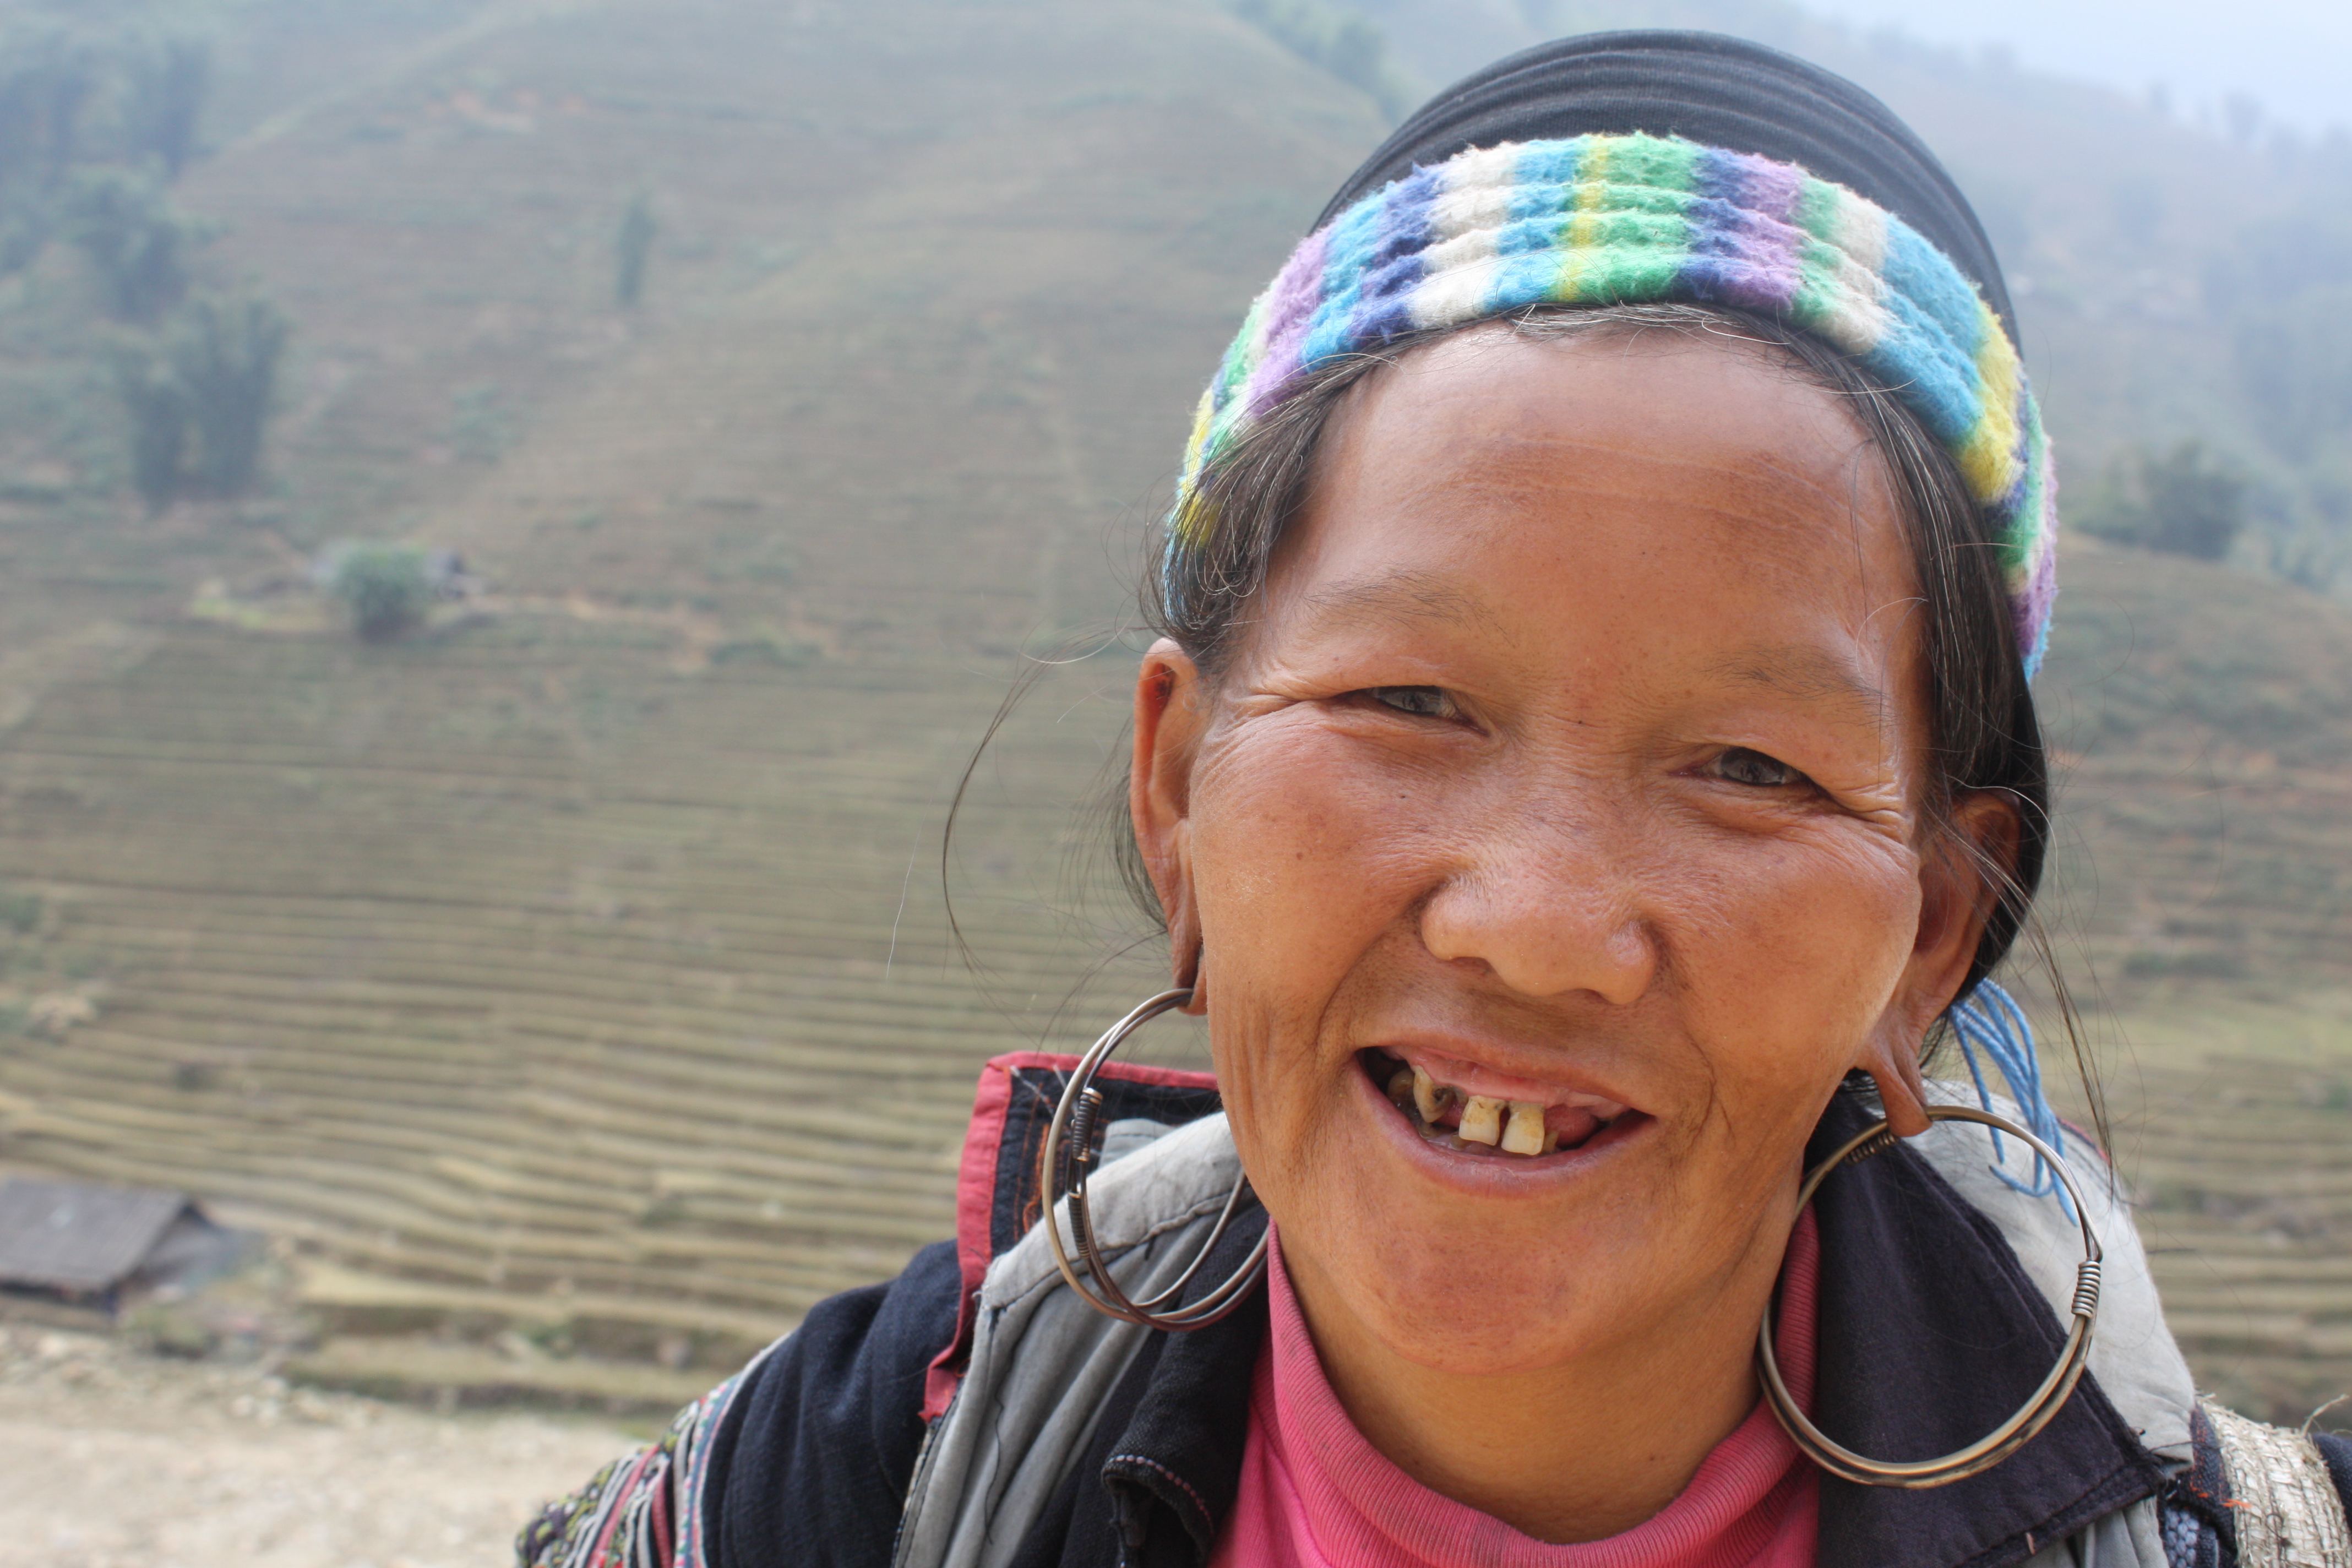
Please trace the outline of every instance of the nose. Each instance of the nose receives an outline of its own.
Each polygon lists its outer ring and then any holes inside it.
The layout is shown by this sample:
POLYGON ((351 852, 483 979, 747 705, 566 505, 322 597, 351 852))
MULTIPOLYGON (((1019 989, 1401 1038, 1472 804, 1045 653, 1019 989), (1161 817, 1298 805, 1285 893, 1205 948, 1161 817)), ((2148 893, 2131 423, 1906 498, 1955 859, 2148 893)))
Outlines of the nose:
POLYGON ((1655 977, 1660 959, 1656 934, 1647 921, 1622 834, 1588 820, 1579 825, 1518 823, 1480 837, 1423 904, 1420 925, 1425 949, 1444 962, 1479 963, 1508 989, 1531 998, 1556 998, 1584 992, 1612 1005, 1630 1005, 1644 994, 1655 977))

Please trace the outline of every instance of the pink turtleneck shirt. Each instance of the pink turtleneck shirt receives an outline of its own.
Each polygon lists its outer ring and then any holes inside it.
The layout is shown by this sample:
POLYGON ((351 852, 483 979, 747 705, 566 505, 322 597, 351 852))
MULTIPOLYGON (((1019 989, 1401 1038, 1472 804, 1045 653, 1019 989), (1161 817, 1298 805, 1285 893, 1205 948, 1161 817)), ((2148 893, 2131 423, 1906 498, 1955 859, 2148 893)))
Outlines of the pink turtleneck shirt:
MULTIPOLYGON (((1269 1342, 1256 1366, 1239 1493, 1210 1568, 1811 1568, 1815 1550, 1817 1477, 1763 1403, 1706 1457, 1686 1489, 1655 1517, 1622 1534, 1591 1542, 1549 1545, 1423 1487, 1375 1450, 1352 1424, 1324 1374, 1276 1243, 1269 1251, 1269 1342)), ((1809 1208, 1793 1232, 1783 1271, 1776 1348, 1783 1374, 1801 1407, 1811 1409, 1819 1237, 1809 1208)))

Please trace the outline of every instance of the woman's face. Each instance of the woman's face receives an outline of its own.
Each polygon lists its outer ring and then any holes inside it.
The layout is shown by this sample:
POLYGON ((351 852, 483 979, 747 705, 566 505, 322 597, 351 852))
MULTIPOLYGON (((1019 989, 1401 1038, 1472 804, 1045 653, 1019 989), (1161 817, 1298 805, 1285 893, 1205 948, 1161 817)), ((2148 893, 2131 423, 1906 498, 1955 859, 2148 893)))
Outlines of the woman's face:
POLYGON ((1230 667, 1213 687, 1171 644, 1152 650, 1139 688, 1135 808, 1183 962, 1197 944, 1216 1065, 1240 1152, 1307 1302, 1342 1298, 1362 1331, 1413 1363, 1464 1373, 1524 1372, 1666 1332, 1777 1271, 1806 1136, 1846 1071, 1872 1068, 1895 1103, 1922 1030, 1958 985, 1981 924, 1981 897, 1922 820, 1930 792, 1916 585, 1896 506, 1881 466, 1838 403, 1755 348, 1664 334, 1532 341, 1496 327, 1443 339, 1359 386, 1324 438, 1309 504, 1286 541, 1230 667))

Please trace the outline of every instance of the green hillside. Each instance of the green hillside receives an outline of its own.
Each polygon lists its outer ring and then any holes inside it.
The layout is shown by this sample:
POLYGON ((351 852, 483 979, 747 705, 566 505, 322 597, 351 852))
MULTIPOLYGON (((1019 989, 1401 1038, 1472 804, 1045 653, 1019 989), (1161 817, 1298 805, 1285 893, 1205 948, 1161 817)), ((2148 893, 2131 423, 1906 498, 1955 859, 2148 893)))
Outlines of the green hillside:
MULTIPOLYGON (((217 62, 205 142, 172 199, 226 229, 192 254, 198 285, 263 287, 296 328, 262 495, 143 511, 132 498, 89 268, 64 243, 0 282, 0 1165, 177 1184, 299 1240, 343 1372, 499 1341, 716 1367, 947 1229, 951 1162, 977 1064, 993 1052, 1083 1037, 1150 983, 1151 955, 1086 851, 1132 666, 1108 641, 1198 385, 1243 306, 1384 122, 1373 98, 1278 35, 1206 0, 619 1, 569 5, 244 0, 208 7, 217 62), (319 548, 354 536, 457 549, 486 588, 405 638, 356 640, 309 581, 319 548), (947 871, 978 973, 951 942, 940 883, 946 801, 1022 658, 1076 640, 983 762, 947 871), (656 226, 641 303, 616 301, 614 236, 638 201, 656 226)), ((2352 1382, 2338 1260, 2352 1226, 2351 615, 2260 574, 2087 543, 2071 546, 2046 697, 2067 770, 2056 938, 2107 1062, 2120 1147, 2202 1374, 2266 1408, 2352 1382)), ((2060 406, 2127 433, 2156 413, 2069 396, 2054 315, 2028 318, 2060 406)))

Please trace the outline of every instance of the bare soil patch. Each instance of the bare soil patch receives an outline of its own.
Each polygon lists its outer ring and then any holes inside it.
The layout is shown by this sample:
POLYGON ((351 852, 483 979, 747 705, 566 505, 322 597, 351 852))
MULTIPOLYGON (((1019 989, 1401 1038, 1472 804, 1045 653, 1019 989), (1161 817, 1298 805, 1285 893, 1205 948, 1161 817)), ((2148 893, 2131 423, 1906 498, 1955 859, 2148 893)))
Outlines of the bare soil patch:
POLYGON ((260 1369, 149 1358, 96 1335, 0 1325, 0 1564, 74 1568, 461 1568, 510 1563, 512 1535, 538 1502, 574 1487, 636 1438, 609 1424, 532 1415, 436 1414, 289 1385, 260 1369))

